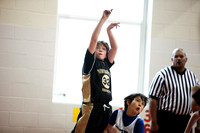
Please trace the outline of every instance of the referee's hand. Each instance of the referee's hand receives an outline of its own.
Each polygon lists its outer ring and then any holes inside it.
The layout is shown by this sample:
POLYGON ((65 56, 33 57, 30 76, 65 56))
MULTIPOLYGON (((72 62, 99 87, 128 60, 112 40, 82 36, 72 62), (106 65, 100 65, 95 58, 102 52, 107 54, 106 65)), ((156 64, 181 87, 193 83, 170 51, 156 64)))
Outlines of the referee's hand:
POLYGON ((151 123, 151 133, 158 133, 159 129, 159 127, 157 123, 151 123))

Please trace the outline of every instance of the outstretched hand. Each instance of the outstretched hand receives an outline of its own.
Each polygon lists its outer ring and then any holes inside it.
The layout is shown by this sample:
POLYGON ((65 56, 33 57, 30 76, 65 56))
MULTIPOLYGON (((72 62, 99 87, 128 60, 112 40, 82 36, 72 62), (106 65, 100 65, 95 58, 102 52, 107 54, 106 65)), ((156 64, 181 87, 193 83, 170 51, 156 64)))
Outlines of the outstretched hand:
POLYGON ((117 27, 115 28, 120 27, 119 24, 121 23, 117 22, 119 23, 111 23, 107 28, 107 30, 111 30, 113 27, 117 27))
POLYGON ((103 14, 103 18, 107 19, 110 15, 111 14, 113 9, 109 10, 104 10, 103 14))

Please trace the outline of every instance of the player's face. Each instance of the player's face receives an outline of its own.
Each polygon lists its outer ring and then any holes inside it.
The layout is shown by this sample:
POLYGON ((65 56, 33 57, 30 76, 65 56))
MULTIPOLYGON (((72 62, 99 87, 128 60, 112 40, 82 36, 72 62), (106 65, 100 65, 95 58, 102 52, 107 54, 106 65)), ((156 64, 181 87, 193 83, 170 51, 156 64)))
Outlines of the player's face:
POLYGON ((98 59, 103 60, 106 58, 106 54, 107 52, 106 47, 102 44, 101 43, 96 46, 95 55, 98 59))
POLYGON ((143 109, 145 105, 145 102, 142 100, 140 96, 136 96, 138 97, 135 97, 133 101, 130 103, 128 105, 127 112, 128 110, 130 114, 131 111, 131 114, 136 115, 142 112, 143 109))
POLYGON ((172 58, 173 66, 176 68, 184 68, 185 66, 186 61, 187 63, 187 58, 184 54, 183 51, 177 51, 173 57, 172 58))

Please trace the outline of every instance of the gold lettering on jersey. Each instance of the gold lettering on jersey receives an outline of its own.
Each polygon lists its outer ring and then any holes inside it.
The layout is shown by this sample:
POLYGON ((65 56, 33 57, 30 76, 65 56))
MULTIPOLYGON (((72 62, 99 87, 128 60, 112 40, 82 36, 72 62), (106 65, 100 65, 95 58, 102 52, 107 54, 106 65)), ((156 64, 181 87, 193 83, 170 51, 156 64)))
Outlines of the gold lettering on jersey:
POLYGON ((102 88, 103 93, 104 92, 111 93, 111 91, 104 88, 102 88))
POLYGON ((110 76, 110 74, 108 70, 102 69, 97 69, 97 71, 99 74, 103 74, 101 73, 106 74, 110 76))

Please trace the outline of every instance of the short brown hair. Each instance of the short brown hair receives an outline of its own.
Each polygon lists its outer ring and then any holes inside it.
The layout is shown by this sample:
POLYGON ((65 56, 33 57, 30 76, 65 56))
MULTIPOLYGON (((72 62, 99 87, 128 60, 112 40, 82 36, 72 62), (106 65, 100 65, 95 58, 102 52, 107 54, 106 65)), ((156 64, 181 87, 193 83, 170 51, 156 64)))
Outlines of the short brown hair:
POLYGON ((107 52, 108 53, 110 49, 108 43, 104 41, 99 41, 98 40, 97 45, 99 44, 103 44, 106 48, 107 52))

